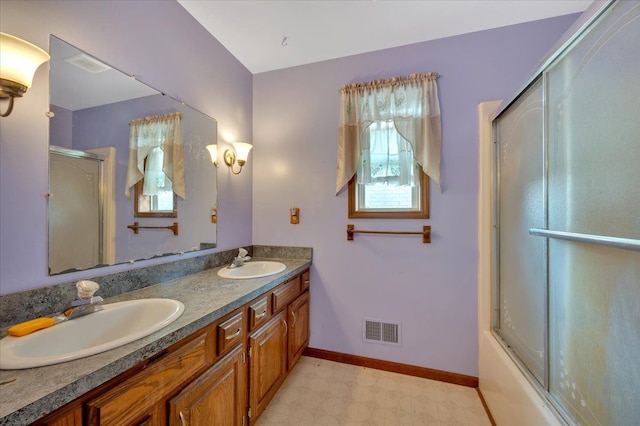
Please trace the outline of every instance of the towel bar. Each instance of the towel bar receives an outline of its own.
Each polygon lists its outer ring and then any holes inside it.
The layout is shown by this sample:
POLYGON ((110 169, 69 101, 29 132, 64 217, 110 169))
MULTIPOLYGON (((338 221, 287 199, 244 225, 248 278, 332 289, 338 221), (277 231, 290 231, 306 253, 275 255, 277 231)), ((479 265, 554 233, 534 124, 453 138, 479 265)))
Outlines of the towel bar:
POLYGON ((174 222, 173 225, 167 226, 141 226, 136 222, 135 221, 133 225, 128 225, 127 228, 134 230, 134 234, 138 234, 140 229, 168 229, 172 231, 173 231, 174 236, 178 236, 178 222, 174 222))
POLYGON ((408 234, 417 235, 423 235, 423 243, 431 243, 431 226, 423 226, 423 231, 388 231, 366 230, 355 230, 353 224, 347 224, 347 240, 352 241, 354 233, 379 234, 391 234, 404 235, 408 234))

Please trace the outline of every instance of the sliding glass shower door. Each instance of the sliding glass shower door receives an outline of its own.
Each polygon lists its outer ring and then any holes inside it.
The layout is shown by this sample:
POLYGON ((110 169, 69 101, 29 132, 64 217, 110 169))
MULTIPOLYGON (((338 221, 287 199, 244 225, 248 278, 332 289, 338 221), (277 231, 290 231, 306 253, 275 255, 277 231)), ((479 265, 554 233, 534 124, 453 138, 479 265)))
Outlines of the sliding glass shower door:
POLYGON ((497 321, 503 338, 508 341, 513 350, 539 382, 544 382, 545 365, 546 301, 546 243, 542 238, 529 238, 528 231, 530 227, 545 227, 544 202, 544 168, 543 143, 543 110, 542 81, 538 81, 522 95, 510 109, 501 116, 498 129, 499 145, 498 152, 500 167, 500 195, 497 211, 500 225, 499 264, 498 275, 501 283, 496 301, 499 305, 497 321))
POLYGON ((539 384, 542 391, 568 422, 583 425, 639 425, 640 418, 640 2, 616 2, 541 73, 538 80, 495 120, 497 163, 498 261, 496 271, 496 295, 494 329, 539 384), (540 127, 531 131, 526 124, 526 105, 540 104, 540 127), (547 348, 542 363, 531 362, 536 348, 547 348), (516 303, 508 299, 517 300, 517 316, 511 313, 516 303))

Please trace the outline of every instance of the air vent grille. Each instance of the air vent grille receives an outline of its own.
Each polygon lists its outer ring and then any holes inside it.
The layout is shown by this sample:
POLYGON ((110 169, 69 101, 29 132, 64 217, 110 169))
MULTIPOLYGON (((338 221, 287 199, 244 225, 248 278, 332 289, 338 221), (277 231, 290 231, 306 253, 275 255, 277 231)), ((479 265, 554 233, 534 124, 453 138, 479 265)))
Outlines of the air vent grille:
POLYGON ((364 319, 363 324, 363 340, 367 342, 388 344, 400 346, 400 324, 398 323, 372 319, 364 319))
POLYGON ((65 59, 65 61, 75 66, 91 73, 98 73, 106 71, 112 68, 103 63, 88 55, 82 53, 65 59))

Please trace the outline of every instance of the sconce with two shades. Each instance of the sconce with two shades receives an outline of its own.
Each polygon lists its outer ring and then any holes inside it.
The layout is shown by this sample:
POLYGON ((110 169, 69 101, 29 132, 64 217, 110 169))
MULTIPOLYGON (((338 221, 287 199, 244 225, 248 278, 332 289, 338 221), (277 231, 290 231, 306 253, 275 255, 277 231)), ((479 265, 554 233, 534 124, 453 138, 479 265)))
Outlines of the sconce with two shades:
POLYGON ((50 59, 49 54, 42 49, 32 44, 21 39, 5 33, 0 32, 0 99, 8 99, 9 103, 7 109, 4 113, 0 113, 0 117, 6 117, 12 113, 14 102, 14 98, 23 96, 27 89, 31 87, 34 75, 38 67, 50 59))
MULTIPOLYGON (((252 144, 241 142, 232 142, 233 150, 229 149, 225 150, 223 158, 226 165, 230 168, 232 173, 237 175, 242 171, 242 167, 247 163, 248 155, 252 148, 252 144), (240 167, 239 171, 234 171, 234 165, 237 163, 240 167)), ((207 145, 206 147, 210 153, 213 164, 218 168, 217 153, 217 145, 213 144, 214 145, 207 145)))

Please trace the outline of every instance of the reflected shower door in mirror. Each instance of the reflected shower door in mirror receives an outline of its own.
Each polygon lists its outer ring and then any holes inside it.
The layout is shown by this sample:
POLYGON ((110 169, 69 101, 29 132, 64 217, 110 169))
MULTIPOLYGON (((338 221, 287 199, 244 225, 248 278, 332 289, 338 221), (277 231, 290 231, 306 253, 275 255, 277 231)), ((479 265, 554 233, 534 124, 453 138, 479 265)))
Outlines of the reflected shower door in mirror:
POLYGON ((49 269, 51 275, 90 268, 216 247, 216 224, 210 221, 210 212, 217 204, 216 171, 205 145, 216 143, 217 125, 215 120, 153 89, 51 35, 50 42, 50 134, 49 269), (176 214, 172 217, 136 217, 134 211, 134 188, 126 188, 130 149, 130 123, 135 120, 176 113, 180 116, 181 153, 184 165, 183 190, 176 199, 176 214), (142 229, 136 234, 126 227, 136 222, 142 227, 161 227, 157 229, 142 229), (179 236, 164 228, 178 221, 180 228, 179 236), (84 170, 87 166, 101 168, 102 172, 84 170))

